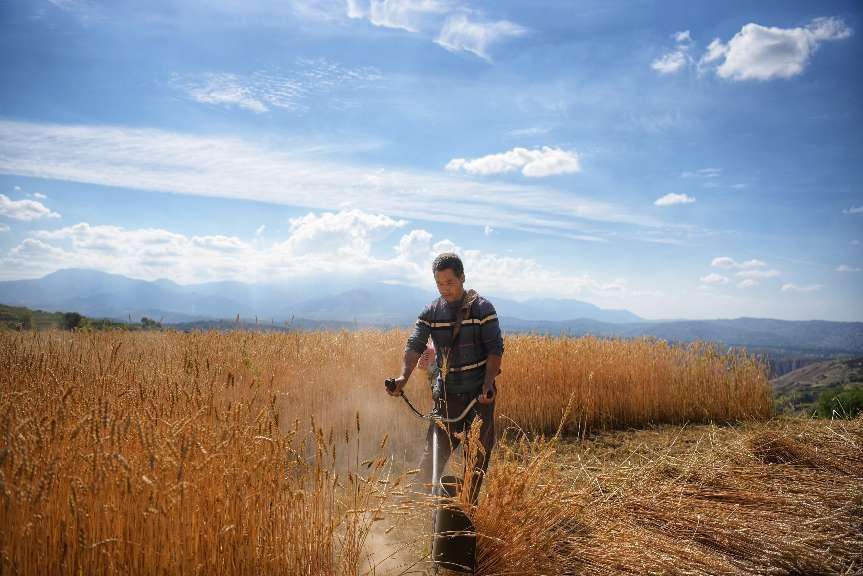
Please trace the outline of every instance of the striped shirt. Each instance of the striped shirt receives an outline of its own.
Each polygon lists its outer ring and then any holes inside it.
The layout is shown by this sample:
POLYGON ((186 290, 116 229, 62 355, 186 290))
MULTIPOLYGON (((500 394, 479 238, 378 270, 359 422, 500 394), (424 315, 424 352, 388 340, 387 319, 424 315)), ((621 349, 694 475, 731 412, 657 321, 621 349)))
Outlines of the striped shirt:
MULTIPOLYGON (((488 354, 502 355, 504 347, 496 312, 492 303, 478 295, 470 306, 469 312, 464 318, 455 348, 450 357, 450 370, 446 380, 446 391, 454 393, 459 393, 479 391, 485 380, 485 367, 488 354)), ((441 296, 425 308, 417 320, 412 335, 408 338, 406 348, 420 354, 424 351, 429 337, 433 340, 436 352, 437 366, 443 366, 444 358, 443 353, 449 349, 460 303, 450 304, 441 296)))

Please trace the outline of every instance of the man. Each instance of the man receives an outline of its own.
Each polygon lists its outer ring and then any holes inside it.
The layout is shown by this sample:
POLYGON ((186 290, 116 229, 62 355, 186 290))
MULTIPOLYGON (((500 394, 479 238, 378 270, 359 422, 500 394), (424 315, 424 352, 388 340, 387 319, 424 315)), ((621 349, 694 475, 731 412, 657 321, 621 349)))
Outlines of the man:
POLYGON ((461 443, 455 434, 469 430, 475 416, 481 419, 480 440, 484 450, 479 450, 470 495, 473 502, 477 500, 481 483, 495 442, 494 431, 494 404, 496 397, 495 377, 499 374, 503 349, 503 342, 496 313, 491 303, 472 290, 464 291, 465 274, 462 261, 455 253, 442 253, 433 261, 432 270, 441 296, 425 308, 417 320, 413 334, 407 340, 401 376, 395 379, 395 388, 387 392, 393 396, 399 396, 421 356, 425 351, 428 338, 432 337, 439 371, 437 389, 433 394, 436 410, 446 418, 454 418, 461 414, 473 399, 479 397, 479 402, 462 421, 440 425, 434 422, 429 425, 424 453, 417 480, 426 485, 432 485, 432 446, 433 435, 437 435, 438 457, 438 471, 443 469, 452 452, 461 443))

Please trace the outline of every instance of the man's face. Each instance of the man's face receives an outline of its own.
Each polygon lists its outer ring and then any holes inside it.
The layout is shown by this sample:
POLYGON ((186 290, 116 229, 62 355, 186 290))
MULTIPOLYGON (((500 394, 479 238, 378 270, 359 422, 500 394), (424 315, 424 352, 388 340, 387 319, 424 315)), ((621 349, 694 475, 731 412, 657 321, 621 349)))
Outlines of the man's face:
POLYGON ((445 269, 435 272, 434 274, 438 290, 441 295, 448 302, 452 303, 457 302, 461 299, 463 291, 463 285, 465 280, 464 273, 460 277, 455 275, 453 269, 445 269))

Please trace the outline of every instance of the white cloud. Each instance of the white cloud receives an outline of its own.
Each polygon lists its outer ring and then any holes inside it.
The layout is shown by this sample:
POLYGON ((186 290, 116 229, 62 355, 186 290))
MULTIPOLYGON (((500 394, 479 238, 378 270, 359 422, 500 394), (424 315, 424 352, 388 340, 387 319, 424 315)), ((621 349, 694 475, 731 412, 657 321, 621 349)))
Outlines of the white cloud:
POLYGON ((737 288, 750 288, 759 286, 759 282, 751 278, 747 278, 737 284, 737 288))
POLYGON ((822 42, 848 38, 853 32, 840 18, 816 18, 805 27, 789 28, 767 27, 752 23, 747 24, 725 44, 718 39, 712 41, 699 63, 701 67, 713 66, 717 75, 725 79, 740 80, 768 80, 776 78, 788 78, 801 74, 805 69, 812 55, 822 42))
POLYGON ((410 32, 416 32, 424 15, 429 14, 440 14, 447 10, 446 4, 432 0, 372 0, 369 4, 368 19, 372 24, 386 28, 401 28, 410 32))
POLYGON ((688 43, 692 42, 691 34, 689 30, 684 30, 686 31, 681 31, 677 32, 672 35, 673 39, 678 43, 688 43))
POLYGON ((743 270, 736 273, 737 276, 744 278, 751 278, 749 279, 757 278, 762 279, 776 277, 782 273, 780 271, 775 269, 765 270, 760 270, 754 269, 752 270, 743 270))
POLYGON ((301 255, 309 255, 333 253, 342 256, 360 256, 369 253, 373 239, 394 229, 402 227, 407 223, 403 220, 396 220, 384 215, 368 213, 355 209, 332 213, 328 212, 320 215, 310 213, 303 217, 290 220, 290 238, 278 246, 287 253, 301 255))
POLYGON ((803 286, 787 283, 789 284, 783 284, 780 291, 786 292, 790 291, 797 292, 812 292, 817 291, 823 288, 823 285, 818 284, 803 286))
POLYGON ((41 203, 34 200, 13 200, 3 194, 0 194, 0 215, 17 220, 28 221, 44 218, 60 218, 59 214, 52 211, 41 203))
POLYGON ((657 206, 669 206, 679 204, 695 203, 696 199, 685 194, 669 193, 657 199, 654 203, 657 206))
POLYGON ((463 171, 471 174, 482 175, 488 175, 512 172, 520 169, 523 175, 530 177, 543 177, 560 174, 580 172, 581 168, 579 157, 576 152, 545 146, 540 149, 528 149, 518 147, 503 153, 493 154, 473 159, 456 158, 449 161, 445 168, 449 171, 463 171))
POLYGON ((418 265, 427 258, 432 250, 432 234, 425 230, 419 229, 414 229, 401 237, 399 243, 395 248, 399 258, 406 261, 414 262, 418 265))
POLYGON ((726 268, 738 268, 747 269, 758 268, 766 266, 766 263, 757 259, 753 259, 742 262, 738 262, 732 258, 725 256, 714 258, 711 262, 711 267, 726 268))
POLYGON ((845 264, 840 264, 836 269, 837 272, 860 272, 862 268, 850 266, 845 264))
POLYGON ((8 225, 4 223, 0 223, 0 233, 6 232, 10 231, 10 227, 8 225))
POLYGON ((847 209, 843 209, 843 213, 846 214, 856 214, 863 213, 863 206, 851 206, 851 207, 847 209))
POLYGON ((266 225, 261 225, 256 229, 255 236, 260 238, 261 237, 262 237, 266 229, 266 225))
POLYGON ((479 19, 479 13, 465 8, 449 0, 346 0, 346 13, 349 18, 366 20, 376 27, 399 29, 428 36, 434 35, 434 42, 452 52, 467 51, 491 63, 490 48, 494 45, 507 39, 524 35, 527 31, 524 27, 506 20, 491 21, 479 19))
POLYGON ((118 226, 81 223, 56 230, 38 231, 0 257, 0 278, 42 275, 60 268, 84 267, 146 279, 168 278, 184 283, 224 280, 281 282, 304 278, 309 279, 348 276, 431 288, 431 260, 442 251, 457 251, 465 262, 469 286, 506 297, 556 296, 561 297, 590 296, 615 302, 627 289, 626 279, 599 280, 588 274, 573 274, 548 268, 532 259, 507 256, 459 247, 447 239, 436 240, 430 232, 415 228, 403 234, 389 253, 380 250, 405 223, 383 215, 354 210, 312 213, 292 221, 286 237, 270 243, 224 235, 204 235, 190 236, 163 229, 131 229, 118 226))
POLYGON ((732 258, 728 257, 717 257, 712 260, 711 265, 712 267, 725 268, 732 268, 737 266, 737 264, 732 258))
POLYGON ((238 108, 260 114, 276 109, 298 112, 304 112, 315 106, 325 106, 339 108, 347 106, 351 94, 375 84, 382 78, 378 70, 371 67, 348 68, 326 59, 300 59, 295 60, 292 68, 284 70, 259 70, 250 74, 238 74, 221 72, 172 76, 171 83, 193 101, 204 104, 238 108))
POLYGON ((292 220, 288 236, 277 242, 265 243, 256 238, 249 240, 217 234, 188 236, 163 229, 130 229, 118 226, 81 223, 56 230, 40 230, 7 253, 0 261, 5 272, 21 275, 49 272, 58 268, 81 267, 97 269, 146 279, 169 278, 185 283, 218 280, 253 281, 257 279, 271 282, 327 274, 381 274, 410 275, 393 259, 376 258, 371 253, 372 244, 385 237, 387 233, 405 224, 385 216, 349 210, 336 213, 314 213, 292 220))
POLYGON ((563 235, 579 234, 580 222, 606 222, 672 230, 676 225, 664 225, 649 216, 636 214, 607 203, 584 198, 552 188, 497 182, 486 183, 437 173, 358 166, 342 160, 330 162, 318 151, 284 148, 272 143, 251 143, 236 138, 200 137, 149 129, 102 126, 76 126, 0 121, 0 174, 91 183, 99 185, 266 202, 328 210, 334 207, 357 207, 395 217, 470 224, 480 221, 493 227, 563 235))
POLYGON ((484 235, 486 236, 490 236, 494 233, 494 229, 491 226, 487 225, 484 228, 484 235))
POLYGON ((31 194, 33 195, 31 196, 40 200, 46 200, 47 198, 46 194, 38 193, 39 192, 31 194))
POLYGON ((688 58, 685 52, 681 50, 676 50, 663 55, 655 60, 650 64, 653 69, 661 74, 672 74, 677 72, 685 66, 688 60, 688 58))
POLYGON ((349 18, 356 19, 364 18, 367 12, 366 8, 361 0, 346 0, 347 15, 349 18))
POLYGON ((681 173, 680 177, 685 179, 694 178, 718 178, 721 174, 722 170, 719 168, 705 168, 694 171, 685 171, 681 173))
POLYGON ((389 28, 402 29, 412 32, 417 32, 423 23, 424 17, 430 14, 440 14, 446 12, 449 8, 447 3, 434 0, 370 0, 366 2, 358 0, 347 0, 347 17, 356 19, 365 18, 375 26, 389 28))
POLYGON ((673 50, 666 53, 652 62, 651 67, 659 73, 664 75, 673 74, 679 71, 693 60, 688 53, 693 41, 689 30, 675 32, 672 36, 676 43, 676 47, 673 50))
POLYGON ((528 31, 523 27, 510 21, 504 20, 489 22, 470 20, 466 14, 459 14, 448 17, 435 42, 452 52, 465 51, 470 52, 487 61, 491 61, 489 49, 492 45, 509 38, 520 37, 528 31))
POLYGON ((705 276, 700 279, 703 284, 710 285, 723 285, 729 283, 729 279, 725 276, 716 273, 712 273, 705 276))

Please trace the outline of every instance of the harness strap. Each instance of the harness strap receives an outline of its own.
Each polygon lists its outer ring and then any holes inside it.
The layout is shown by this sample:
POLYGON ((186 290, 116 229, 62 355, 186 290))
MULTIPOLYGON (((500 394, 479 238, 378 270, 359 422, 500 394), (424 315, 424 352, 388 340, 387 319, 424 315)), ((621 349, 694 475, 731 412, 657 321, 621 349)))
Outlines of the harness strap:
POLYGON ((470 308, 478 295, 474 290, 464 291, 462 301, 456 316, 456 321, 453 327, 453 331, 449 349, 447 351, 444 360, 444 366, 442 372, 442 378, 445 383, 448 375, 451 370, 450 366, 451 362, 451 356, 454 349, 456 341, 460 333, 465 316, 469 315, 470 308))

